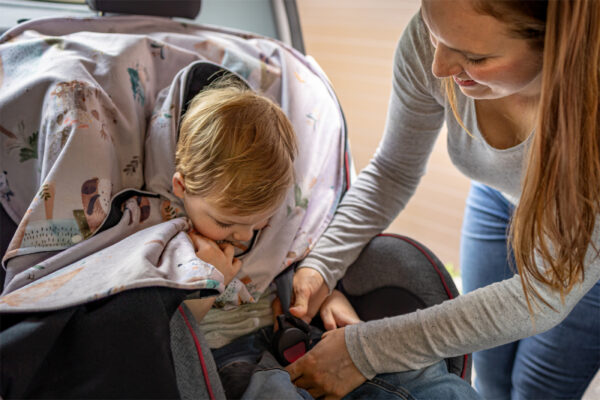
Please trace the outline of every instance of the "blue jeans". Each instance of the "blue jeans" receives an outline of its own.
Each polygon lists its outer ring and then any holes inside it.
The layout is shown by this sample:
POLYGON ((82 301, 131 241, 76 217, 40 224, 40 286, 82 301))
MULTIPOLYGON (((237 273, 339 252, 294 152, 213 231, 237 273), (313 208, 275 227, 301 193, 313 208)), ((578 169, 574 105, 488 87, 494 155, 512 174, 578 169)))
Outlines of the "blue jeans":
MULTIPOLYGON (((563 322, 547 332, 488 350, 474 353, 475 386, 485 399, 569 399, 580 398, 600 366, 600 283, 597 283, 582 299, 563 322)), ((479 183, 473 182, 467 201, 461 239, 461 271, 464 291, 469 292, 481 287, 512 277, 514 273, 512 257, 507 250, 507 231, 514 208, 499 192, 479 183)))
MULTIPOLYGON (((296 388, 290 380, 289 374, 282 368, 268 351, 273 327, 267 327, 245 336, 221 348, 211 350, 223 382, 228 398, 257 399, 313 399, 305 389, 296 388), (240 389, 228 390, 241 382, 240 389)), ((441 362, 420 370, 400 373, 381 374, 366 382, 343 398, 348 400, 369 399, 398 399, 409 400, 424 399, 472 400, 481 399, 468 383, 447 371, 445 362, 441 362)))

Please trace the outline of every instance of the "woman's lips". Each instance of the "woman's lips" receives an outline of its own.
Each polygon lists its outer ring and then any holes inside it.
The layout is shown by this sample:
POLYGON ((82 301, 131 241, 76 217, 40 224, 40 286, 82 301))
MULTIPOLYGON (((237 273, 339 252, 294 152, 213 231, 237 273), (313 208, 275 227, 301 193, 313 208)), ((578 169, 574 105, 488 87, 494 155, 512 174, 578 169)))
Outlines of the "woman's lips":
POLYGON ((466 87, 468 86, 472 86, 477 84, 477 82, 473 80, 463 80, 455 76, 453 76, 454 81, 460 86, 466 87))

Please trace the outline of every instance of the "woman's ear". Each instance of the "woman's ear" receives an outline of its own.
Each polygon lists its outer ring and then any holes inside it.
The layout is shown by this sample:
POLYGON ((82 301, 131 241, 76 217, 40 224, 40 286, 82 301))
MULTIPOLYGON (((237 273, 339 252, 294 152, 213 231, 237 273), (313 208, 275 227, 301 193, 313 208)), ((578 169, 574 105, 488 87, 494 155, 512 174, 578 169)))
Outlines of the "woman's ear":
POLYGON ((185 189, 185 185, 182 174, 179 172, 175 172, 172 179, 172 189, 175 196, 182 199, 184 198, 185 189))

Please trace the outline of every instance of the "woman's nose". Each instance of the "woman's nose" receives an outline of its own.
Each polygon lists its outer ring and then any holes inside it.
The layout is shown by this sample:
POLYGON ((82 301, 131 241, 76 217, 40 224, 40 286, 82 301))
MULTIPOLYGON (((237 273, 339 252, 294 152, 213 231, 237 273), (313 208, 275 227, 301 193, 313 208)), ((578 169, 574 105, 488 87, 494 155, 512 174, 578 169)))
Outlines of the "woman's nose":
POLYGON ((461 64, 457 60, 458 55, 443 45, 438 43, 435 49, 434 58, 432 64, 432 74, 438 78, 442 78, 460 74, 463 70, 461 64))
POLYGON ((233 234, 233 236, 234 240, 243 241, 247 241, 251 240, 253 236, 253 232, 252 227, 242 227, 244 228, 237 229, 233 234))

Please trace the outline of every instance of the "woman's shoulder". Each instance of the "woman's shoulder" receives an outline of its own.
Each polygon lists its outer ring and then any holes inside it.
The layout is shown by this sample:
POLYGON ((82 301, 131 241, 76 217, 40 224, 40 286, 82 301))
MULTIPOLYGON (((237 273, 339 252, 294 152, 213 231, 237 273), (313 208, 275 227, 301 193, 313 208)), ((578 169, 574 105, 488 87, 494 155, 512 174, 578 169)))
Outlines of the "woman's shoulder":
POLYGON ((394 74, 396 79, 400 79, 409 80, 414 86, 430 93, 439 100, 443 98, 440 81, 432 74, 431 67, 433 62, 434 52, 434 48, 430 40, 428 31, 419 11, 414 15, 405 29, 398 43, 395 54, 394 61, 394 74))

